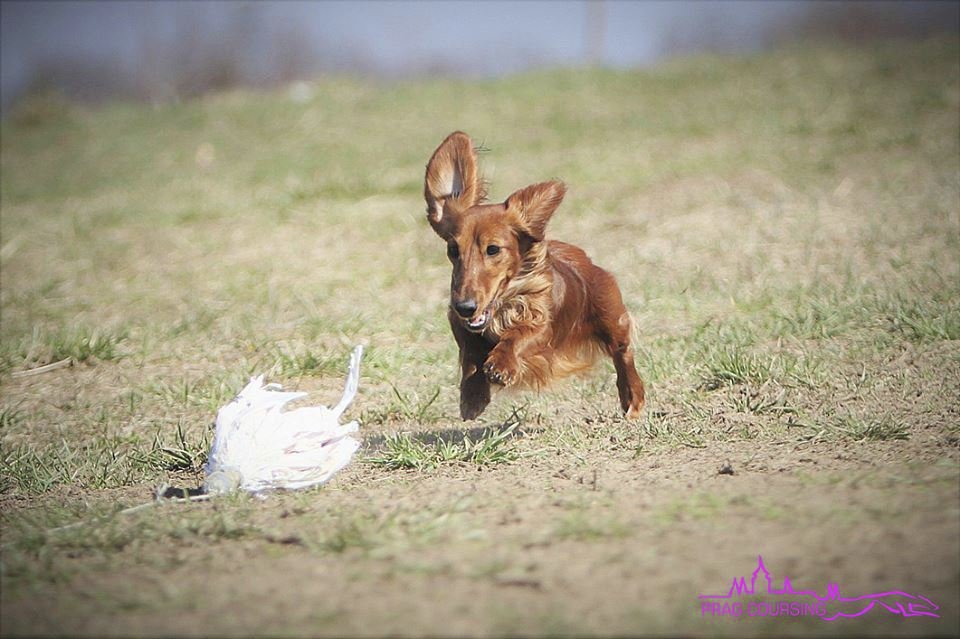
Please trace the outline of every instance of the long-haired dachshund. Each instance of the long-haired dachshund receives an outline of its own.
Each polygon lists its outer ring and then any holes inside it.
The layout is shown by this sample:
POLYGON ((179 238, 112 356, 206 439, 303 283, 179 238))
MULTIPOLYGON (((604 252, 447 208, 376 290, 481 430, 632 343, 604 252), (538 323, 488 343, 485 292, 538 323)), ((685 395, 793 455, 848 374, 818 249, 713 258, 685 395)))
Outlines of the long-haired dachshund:
POLYGON ((437 234, 447 242, 447 253, 453 267, 448 318, 460 351, 460 413, 465 421, 479 416, 490 401, 491 384, 522 388, 541 388, 551 380, 589 368, 604 351, 612 358, 616 370, 620 404, 629 419, 638 417, 644 402, 644 385, 635 368, 631 338, 631 321, 614 276, 593 264, 582 249, 566 243, 545 239, 545 227, 565 196, 566 186, 558 181, 538 183, 515 192, 502 203, 485 203, 486 185, 478 173, 476 153, 471 139, 464 132, 454 132, 435 150, 426 167, 424 194, 429 222, 437 234))

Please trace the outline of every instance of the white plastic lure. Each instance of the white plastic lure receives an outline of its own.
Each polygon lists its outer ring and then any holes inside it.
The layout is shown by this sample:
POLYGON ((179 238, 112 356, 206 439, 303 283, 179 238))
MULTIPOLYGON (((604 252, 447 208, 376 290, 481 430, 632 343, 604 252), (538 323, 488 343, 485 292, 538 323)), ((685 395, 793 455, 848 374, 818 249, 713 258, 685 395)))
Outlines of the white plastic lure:
POLYGON ((203 487, 207 494, 225 494, 239 489, 254 493, 276 489, 300 489, 324 483, 349 463, 361 442, 349 435, 358 431, 358 422, 354 421, 341 425, 338 420, 356 396, 359 382, 359 370, 363 347, 358 345, 352 352, 344 394, 333 410, 323 406, 309 406, 282 412, 283 405, 307 395, 303 392, 284 392, 278 384, 263 385, 263 376, 254 377, 235 399, 217 412, 214 438, 206 467, 206 477, 203 487))

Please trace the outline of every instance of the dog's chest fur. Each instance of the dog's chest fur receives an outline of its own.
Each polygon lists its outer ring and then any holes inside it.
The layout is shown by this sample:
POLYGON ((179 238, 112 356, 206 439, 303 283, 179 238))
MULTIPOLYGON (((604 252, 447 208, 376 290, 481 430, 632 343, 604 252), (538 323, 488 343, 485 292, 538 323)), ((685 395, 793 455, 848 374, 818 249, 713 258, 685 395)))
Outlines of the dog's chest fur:
POLYGON ((557 332, 555 328, 554 308, 561 308, 567 286, 561 273, 555 268, 547 253, 545 244, 540 255, 509 283, 489 324, 482 335, 492 346, 498 344, 502 335, 515 326, 534 327, 544 332, 547 342, 527 355, 519 353, 520 375, 514 386, 519 388, 541 389, 554 379, 558 379, 581 372, 591 367, 601 352, 600 345, 591 340, 571 339, 574 327, 570 326, 565 331, 557 332))

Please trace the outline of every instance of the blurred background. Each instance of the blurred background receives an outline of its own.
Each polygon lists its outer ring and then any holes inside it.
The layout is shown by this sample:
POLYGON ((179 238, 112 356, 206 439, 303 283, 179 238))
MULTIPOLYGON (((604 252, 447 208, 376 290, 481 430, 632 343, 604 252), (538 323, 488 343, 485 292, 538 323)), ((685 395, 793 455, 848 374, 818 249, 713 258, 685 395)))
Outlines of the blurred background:
POLYGON ((879 38, 922 38, 942 32, 957 33, 960 28, 960 2, 715 2, 691 1, 611 2, 597 0, 560 2, 427 1, 229 2, 80 2, 8 1, 0 2, 2 79, 0 106, 4 112, 25 95, 53 91, 76 100, 134 99, 160 103, 236 87, 268 88, 324 74, 352 74, 387 80, 425 75, 485 77, 542 67, 595 65, 617 67, 646 66, 670 56, 707 52, 747 52, 807 39, 862 41, 879 38))

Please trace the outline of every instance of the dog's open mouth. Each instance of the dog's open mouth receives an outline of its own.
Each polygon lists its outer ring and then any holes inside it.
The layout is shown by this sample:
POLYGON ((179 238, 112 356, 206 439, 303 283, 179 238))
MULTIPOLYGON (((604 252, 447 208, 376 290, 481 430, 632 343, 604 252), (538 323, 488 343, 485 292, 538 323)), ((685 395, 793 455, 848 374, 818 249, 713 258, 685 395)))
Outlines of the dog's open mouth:
POLYGON ((481 312, 469 319, 463 320, 468 330, 475 332, 482 332, 490 321, 492 313, 492 303, 481 312))

